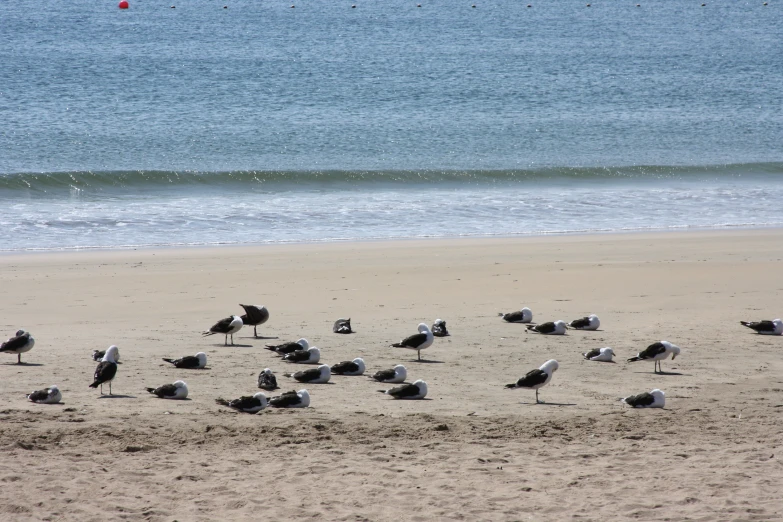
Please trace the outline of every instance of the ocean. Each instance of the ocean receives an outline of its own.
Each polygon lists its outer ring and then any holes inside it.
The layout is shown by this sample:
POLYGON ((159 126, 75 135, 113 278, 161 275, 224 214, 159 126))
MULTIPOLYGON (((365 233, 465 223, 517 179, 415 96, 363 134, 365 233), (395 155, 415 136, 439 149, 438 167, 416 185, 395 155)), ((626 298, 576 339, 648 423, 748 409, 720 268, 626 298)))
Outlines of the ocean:
POLYGON ((253 244, 376 239, 497 236, 783 226, 783 2, 655 0, 582 2, 570 1, 359 1, 130 1, 130 10, 118 10, 116 2, 80 0, 48 4, 24 0, 0 2, 0 252, 191 245, 253 244))

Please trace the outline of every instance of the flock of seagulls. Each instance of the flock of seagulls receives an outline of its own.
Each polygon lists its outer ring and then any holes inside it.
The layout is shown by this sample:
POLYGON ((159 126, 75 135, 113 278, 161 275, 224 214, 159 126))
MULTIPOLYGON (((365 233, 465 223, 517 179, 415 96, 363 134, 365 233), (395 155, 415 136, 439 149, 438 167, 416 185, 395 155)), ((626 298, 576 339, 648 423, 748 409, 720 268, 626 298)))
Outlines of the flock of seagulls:
MULTIPOLYGON (((311 385, 328 383, 332 375, 363 376, 367 368, 364 360, 359 358, 330 365, 320 363, 321 351, 302 338, 296 341, 264 346, 287 363, 317 366, 282 375, 299 383, 311 385)), ((310 393, 306 388, 298 391, 288 391, 274 397, 267 397, 263 391, 231 400, 216 398, 216 403, 239 412, 255 414, 268 407, 283 408, 304 408, 310 405, 310 393)), ((503 321, 511 323, 526 323, 526 331, 543 335, 563 335, 569 329, 597 331, 601 324, 599 318, 593 314, 567 322, 560 320, 536 324, 532 323, 533 313, 528 307, 517 311, 499 314, 503 321)), ((378 391, 395 399, 424 399, 428 392, 428 384, 420 379, 410 383, 405 382, 408 376, 406 366, 399 364, 392 368, 378 371, 368 377, 375 382, 400 385, 378 391)), ((241 305, 245 312, 242 316, 233 315, 216 322, 203 336, 224 334, 226 346, 243 326, 254 326, 254 337, 258 338, 257 327, 267 322, 269 313, 265 306, 241 305)), ((112 382, 117 375, 120 351, 115 344, 104 351, 93 350, 92 358, 98 362, 90 388, 99 388, 103 396, 103 385, 107 384, 112 395, 112 382)), ((435 337, 450 336, 444 320, 436 319, 431 329, 425 322, 418 325, 418 332, 389 346, 417 351, 417 360, 421 361, 421 351, 432 346, 435 337)), ((536 404, 540 404, 539 389, 548 384, 559 367, 559 361, 550 359, 536 369, 530 371, 513 383, 504 385, 506 389, 527 389, 535 391, 536 404)), ((663 373, 661 362, 669 357, 673 360, 681 351, 680 347, 668 341, 663 340, 651 344, 626 362, 654 361, 654 374, 663 373)), ((0 345, 0 353, 17 354, 17 364, 22 364, 21 354, 31 351, 36 341, 26 330, 18 330, 14 336, 0 345)), ((665 393, 657 388, 649 391, 619 399, 633 408, 662 408, 665 404, 665 393)), ((182 400, 188 398, 188 386, 183 380, 145 390, 161 399, 182 400)), ((205 369, 208 359, 204 352, 178 358, 165 358, 161 359, 179 369, 205 369)), ((776 319, 754 322, 740 321, 743 325, 762 335, 783 335, 783 320, 776 319)), ((30 393, 27 397, 32 403, 53 404, 62 401, 62 393, 56 385, 30 393)), ((277 378, 271 368, 266 368, 258 375, 257 388, 270 392, 279 389, 277 378)), ((585 360, 600 362, 611 362, 615 354, 610 346, 587 351, 582 354, 585 360)), ((340 318, 333 324, 333 333, 354 334, 349 319, 340 318)))

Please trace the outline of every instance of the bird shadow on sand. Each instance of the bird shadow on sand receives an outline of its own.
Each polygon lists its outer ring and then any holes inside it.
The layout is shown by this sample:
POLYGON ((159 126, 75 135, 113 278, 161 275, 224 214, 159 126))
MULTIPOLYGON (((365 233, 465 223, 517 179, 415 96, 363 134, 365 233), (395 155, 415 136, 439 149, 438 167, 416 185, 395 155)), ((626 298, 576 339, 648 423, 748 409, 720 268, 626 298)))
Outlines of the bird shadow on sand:
POLYGON ((246 344, 232 344, 226 345, 214 344, 211 346, 217 347, 230 348, 234 347, 245 348, 252 348, 253 346, 254 345, 246 344))
POLYGON ((445 363, 445 361, 433 360, 422 359, 420 360, 416 359, 418 360, 411 360, 408 362, 415 363, 436 364, 441 364, 445 363))
POLYGON ((20 363, 5 363, 2 365, 9 366, 30 367, 37 367, 44 366, 44 364, 38 363, 31 363, 24 362, 20 363))
POLYGON ((98 399, 123 399, 127 398, 134 399, 138 398, 137 396, 125 395, 120 395, 114 394, 112 395, 103 395, 98 397, 98 399))
POLYGON ((264 336, 258 335, 260 336, 251 336, 243 337, 241 338, 248 339, 269 340, 271 340, 279 339, 279 337, 277 336, 264 336))
POLYGON ((557 406, 561 407, 568 406, 577 406, 577 403, 563 403, 545 402, 543 401, 539 403, 531 402, 522 402, 518 404, 529 406, 557 406))
MULTIPOLYGON (((687 374, 678 372, 656 372, 658 373, 653 372, 652 375, 671 376, 692 376, 691 374, 687 374)), ((633 373, 640 374, 650 374, 650 372, 646 372, 640 371, 639 372, 635 372, 633 373)))

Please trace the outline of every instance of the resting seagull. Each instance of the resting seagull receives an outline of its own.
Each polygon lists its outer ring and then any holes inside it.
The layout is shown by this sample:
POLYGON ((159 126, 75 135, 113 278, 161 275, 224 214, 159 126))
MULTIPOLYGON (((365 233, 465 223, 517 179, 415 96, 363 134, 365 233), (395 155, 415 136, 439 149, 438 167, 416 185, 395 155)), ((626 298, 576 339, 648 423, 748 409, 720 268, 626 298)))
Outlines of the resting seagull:
POLYGON ((553 359, 546 362, 537 369, 531 371, 514 383, 505 385, 507 389, 516 389, 520 388, 533 389, 536 391, 536 403, 540 404, 538 389, 549 383, 554 373, 559 367, 558 361, 553 359))
POLYGON ((504 321, 512 323, 528 323, 532 322, 533 316, 532 312, 529 308, 525 307, 520 310, 508 313, 499 312, 499 316, 501 316, 504 321))
POLYGON ((16 332, 15 336, 2 343, 0 346, 0 352, 5 353, 18 354, 18 360, 17 364, 21 364, 21 354, 29 351, 33 348, 35 341, 28 331, 21 329, 16 332))
POLYGON ((655 365, 654 373, 662 373, 661 361, 665 359, 671 354, 673 360, 680 352, 680 348, 677 346, 667 341, 660 341, 650 345, 644 350, 638 353, 637 356, 627 359, 628 362, 633 362, 643 360, 653 360, 655 365))
POLYGON ((155 395, 159 398, 165 399, 182 400, 188 396, 188 387, 184 381, 179 380, 172 384, 168 384, 155 388, 144 388, 150 393, 155 395))
POLYGON ((433 325, 431 330, 434 336, 441 337, 450 336, 450 334, 447 330, 446 321, 440 319, 436 319, 433 325))
POLYGON ((54 404, 59 403, 62 399, 62 395, 56 384, 45 389, 35 391, 26 396, 32 402, 44 404, 54 404))
POLYGON ((242 328, 243 324, 242 319, 238 316, 235 315, 228 317, 221 320, 211 327, 210 330, 202 333, 203 336, 207 336, 217 334, 225 334, 225 345, 228 346, 228 337, 231 336, 231 345, 234 345, 233 338, 233 334, 238 332, 242 328))
POLYGON ((344 334, 348 334, 355 333, 351 327, 351 320, 349 317, 348 319, 340 318, 334 323, 333 328, 334 333, 344 334))
POLYGON ((262 305, 248 305, 240 304, 239 306, 243 307, 246 313, 241 316, 244 325, 254 326, 254 337, 258 338, 257 330, 257 326, 264 324, 269 318, 269 313, 266 307, 262 305))
POLYGON ((383 370, 377 372, 370 377, 371 378, 379 382, 385 383, 396 384, 404 382, 407 377, 407 371, 405 366, 400 364, 391 369, 383 370))
POLYGON ((331 372, 334 374, 350 376, 358 376, 364 374, 366 367, 362 358, 356 358, 351 361, 343 361, 331 366, 331 372))
POLYGON ((755 331, 759 334, 766 335, 783 335, 783 321, 780 319, 775 319, 771 321, 765 320, 754 322, 740 321, 741 324, 755 331))
POLYGON ((326 383, 330 380, 331 374, 330 367, 325 364, 321 364, 317 368, 313 368, 296 372, 292 374, 288 373, 284 374, 284 376, 292 378, 299 382, 310 384, 322 384, 326 383))
POLYGON ((282 408, 304 408, 309 407, 310 401, 310 396, 308 390, 304 389, 297 392, 293 391, 286 392, 279 396, 273 397, 269 399, 269 405, 273 407, 282 408))
MULTIPOLYGON (((106 351, 104 349, 103 351, 99 350, 93 350, 93 352, 92 357, 94 361, 101 361, 105 355, 106 351)), ((119 350, 116 355, 116 358, 115 362, 119 364, 120 362, 120 357, 119 350)))
POLYGON ((418 356, 418 360, 421 360, 420 351, 432 345, 434 338, 433 334, 425 323, 420 323, 418 326, 418 333, 410 336, 402 340, 398 343, 395 343, 391 345, 393 347, 417 350, 418 356))
POLYGON ((277 381, 275 376, 270 368, 266 368, 258 375, 258 387, 265 390, 272 391, 278 388, 277 381))
POLYGON ((603 347, 603 348, 591 350, 582 354, 585 359, 591 361, 607 362, 611 362, 614 355, 612 348, 608 347, 603 347))
POLYGON ((228 401, 222 398, 216 399, 216 403, 231 408, 240 412, 254 414, 264 409, 268 406, 268 402, 267 398, 263 392, 259 392, 251 396, 243 396, 239 398, 228 401))
POLYGON ((115 345, 111 345, 107 350, 102 360, 96 368, 94 375, 94 382, 88 387, 95 388, 100 387, 101 395, 103 395, 102 386, 105 382, 109 384, 109 395, 112 395, 111 384, 116 375, 117 369, 116 359, 118 352, 118 347, 115 345))
POLYGON ((591 315, 578 319, 571 321, 568 325, 570 328, 580 330, 597 330, 600 325, 600 320, 595 314, 591 314, 591 315))
POLYGON ((316 347, 311 347, 306 350, 299 350, 286 354, 282 359, 288 362, 307 364, 317 364, 320 359, 320 350, 316 347))
POLYGON ((535 332, 546 335, 564 335, 566 331, 567 327, 565 322, 561 320, 551 322, 547 322, 535 325, 528 325, 526 330, 535 332))
POLYGON ((177 359, 165 358, 161 359, 172 364, 177 368, 186 369, 203 369, 207 363, 207 357, 204 352, 200 352, 193 356, 187 356, 177 359))
POLYGON ((306 339, 302 338, 295 342, 289 342, 277 345, 266 345, 265 348, 269 350, 273 351, 281 355, 283 355, 299 350, 306 350, 310 347, 309 343, 306 339))
POLYGON ((380 392, 391 396, 395 399, 423 399, 427 394, 428 390, 427 383, 422 380, 418 380, 413 383, 400 386, 387 390, 377 390, 380 392))
POLYGON ((657 388, 648 393, 647 392, 627 397, 620 400, 635 408, 663 408, 665 404, 665 393, 657 388))

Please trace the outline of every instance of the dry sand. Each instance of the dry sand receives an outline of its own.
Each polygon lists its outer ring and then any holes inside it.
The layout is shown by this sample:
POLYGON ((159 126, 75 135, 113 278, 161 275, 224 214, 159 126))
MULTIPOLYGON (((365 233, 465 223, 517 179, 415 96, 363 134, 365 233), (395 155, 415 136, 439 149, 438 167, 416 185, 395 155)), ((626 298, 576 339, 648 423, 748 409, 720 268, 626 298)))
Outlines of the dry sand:
POLYGON ((0 354, 0 520, 393 520, 779 520, 783 518, 783 337, 757 336, 737 321, 783 316, 783 230, 752 231, 432 241, 18 255, 0 257, 0 331, 8 337, 18 328, 29 329, 38 342, 17 367, 14 356, 0 354), (243 328, 234 347, 224 347, 221 336, 202 338, 199 333, 224 316, 240 312, 239 301, 268 305, 272 316, 260 333, 288 341, 304 336, 320 348, 327 364, 363 356, 370 372, 405 362, 411 378, 429 382, 428 401, 394 401, 375 391, 382 387, 363 377, 333 377, 332 384, 310 386, 313 408, 245 415, 217 406, 213 400, 254 393, 258 371, 271 366, 286 390, 294 388, 281 373, 291 370, 243 328), (501 322, 497 313, 531 306, 536 320, 573 319, 593 312, 601 317, 602 330, 549 337, 526 333, 523 326, 501 322), (446 319, 453 337, 437 340, 424 354, 428 362, 414 363, 415 354, 388 346, 437 318, 446 319), (96 364, 89 355, 112 344, 119 344, 122 360, 111 399, 88 387, 96 364), (533 391, 504 391, 503 386, 552 357, 561 361, 552 383, 541 390, 542 405, 533 405, 533 391), (661 338, 682 346, 681 357, 663 362, 665 375, 654 375, 652 362, 625 363, 625 359, 661 338), (664 410, 629 410, 618 397, 663 388, 668 399, 664 410), (143 389, 179 379, 189 383, 191 401, 157 400, 143 389), (209 370, 179 371, 160 359, 206 351, 209 370), (63 405, 31 405, 23 394, 56 383, 64 394, 63 405), (617 354, 616 364, 584 362, 581 351, 611 345, 617 354), (357 334, 344 336, 331 333, 333 320, 350 315, 357 334))

